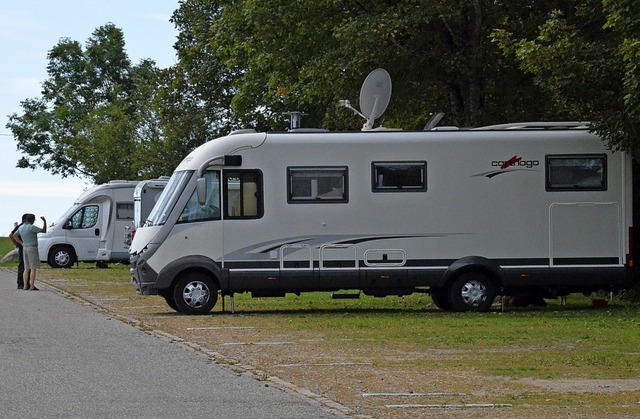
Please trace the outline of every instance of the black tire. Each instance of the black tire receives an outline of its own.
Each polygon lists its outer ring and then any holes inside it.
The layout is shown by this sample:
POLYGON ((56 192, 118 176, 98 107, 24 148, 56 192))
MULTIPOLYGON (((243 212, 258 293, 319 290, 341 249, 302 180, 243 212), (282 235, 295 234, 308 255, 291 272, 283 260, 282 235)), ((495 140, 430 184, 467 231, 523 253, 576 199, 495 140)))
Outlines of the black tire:
POLYGON ((208 314, 216 304, 218 296, 218 288, 213 278, 210 277, 203 273, 197 272, 192 272, 186 274, 177 281, 173 290, 173 297, 177 310, 183 314, 192 315, 201 315, 208 314))
POLYGON ((164 290, 159 290, 159 295, 163 297, 168 305, 171 307, 174 311, 179 312, 179 310, 175 302, 173 292, 171 289, 162 289, 164 290))
POLYGON ((68 268, 72 267, 75 262, 76 258, 75 252, 71 247, 67 246, 54 246, 49 252, 47 263, 53 268, 68 268))
POLYGON ((452 309, 451 302, 449 298, 449 294, 446 289, 439 288, 431 291, 431 298, 433 302, 440 310, 447 311, 451 311, 452 309))
POLYGON ((481 312, 488 311, 492 304, 496 296, 496 287, 491 277, 486 274, 479 272, 470 271, 460 274, 451 284, 449 288, 449 300, 451 304, 451 309, 459 312, 470 311, 481 312))

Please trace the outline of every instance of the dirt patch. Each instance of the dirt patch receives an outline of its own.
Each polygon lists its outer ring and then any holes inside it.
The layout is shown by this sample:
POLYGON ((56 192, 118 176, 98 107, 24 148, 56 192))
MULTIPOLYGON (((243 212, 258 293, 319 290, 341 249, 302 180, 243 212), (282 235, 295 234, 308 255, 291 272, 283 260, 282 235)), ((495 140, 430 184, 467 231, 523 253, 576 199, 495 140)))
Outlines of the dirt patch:
POLYGON ((528 378, 519 380, 521 382, 528 385, 532 385, 546 389, 554 392, 563 393, 589 393, 608 394, 622 392, 640 392, 640 379, 590 379, 568 380, 545 380, 528 378))

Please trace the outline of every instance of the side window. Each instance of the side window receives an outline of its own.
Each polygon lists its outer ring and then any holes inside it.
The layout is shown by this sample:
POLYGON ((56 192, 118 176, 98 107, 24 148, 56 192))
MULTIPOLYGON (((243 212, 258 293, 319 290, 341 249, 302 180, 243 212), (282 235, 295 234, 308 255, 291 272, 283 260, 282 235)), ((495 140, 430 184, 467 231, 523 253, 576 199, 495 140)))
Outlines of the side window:
POLYGON ((126 202, 117 202, 116 205, 116 218, 119 220, 134 220, 134 204, 126 202))
POLYGON ((288 203, 343 203, 348 202, 348 180, 346 167, 293 167, 287 169, 288 203))
POLYGON ((198 200, 196 187, 178 219, 178 223, 205 221, 220 219, 220 173, 217 171, 208 171, 202 176, 206 181, 206 187, 207 193, 205 205, 200 205, 198 200))
POLYGON ((424 160, 417 162, 372 162, 372 192, 418 192, 427 190, 427 164, 424 160))
POLYGON ((259 218, 263 215, 262 204, 262 191, 261 174, 257 171, 224 171, 224 187, 226 200, 225 205, 225 218, 232 219, 252 219, 259 218))
POLYGON ((603 191, 607 190, 607 164, 606 155, 548 155, 546 158, 546 191, 603 191))
POLYGON ((80 229, 91 228, 95 226, 97 222, 99 211, 99 207, 96 205, 90 205, 82 208, 75 213, 71 218, 71 228, 76 229, 80 229))

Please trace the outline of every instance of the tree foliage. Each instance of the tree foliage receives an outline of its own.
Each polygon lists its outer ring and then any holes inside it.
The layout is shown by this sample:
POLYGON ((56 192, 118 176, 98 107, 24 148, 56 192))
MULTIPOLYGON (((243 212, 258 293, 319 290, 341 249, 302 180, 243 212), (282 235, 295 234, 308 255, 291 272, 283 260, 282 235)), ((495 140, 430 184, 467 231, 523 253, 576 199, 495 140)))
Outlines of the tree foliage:
POLYGON ((158 92, 167 75, 157 68, 152 60, 144 60, 137 65, 132 65, 126 53, 123 33, 111 23, 96 29, 84 47, 76 41, 62 38, 48 53, 47 80, 42 84, 42 97, 23 100, 22 115, 12 114, 6 127, 12 130, 19 150, 26 155, 18 163, 19 167, 30 168, 41 167, 55 174, 88 178, 98 184, 113 179, 138 179, 157 176, 172 170, 176 166, 164 158, 160 161, 150 161, 145 158, 150 148, 159 153, 168 151, 162 149, 166 136, 157 110, 158 92))
POLYGON ((300 110, 308 113, 307 124, 332 128, 357 128, 362 123, 337 105, 339 99, 357 99, 360 86, 367 73, 377 67, 384 67, 392 76, 394 88, 392 102, 382 121, 407 128, 422 128, 431 113, 445 110, 451 122, 461 125, 474 125, 522 119, 542 118, 546 116, 545 98, 527 76, 491 42, 490 33, 508 21, 522 33, 531 34, 558 1, 523 1, 516 9, 508 1, 454 0, 425 2, 413 0, 376 0, 367 2, 330 0, 300 0, 293 5, 288 0, 183 0, 173 19, 180 31, 178 46, 181 63, 190 69, 191 80, 197 83, 225 82, 225 97, 232 109, 234 120, 264 128, 283 128, 283 111, 300 110), (222 68, 224 76, 216 79, 213 73, 222 68))
POLYGON ((63 176, 84 176, 98 183, 117 178, 142 179, 169 173, 191 149, 234 128, 283 129, 287 126, 286 110, 307 112, 303 125, 336 129, 358 129, 364 121, 338 105, 339 99, 349 99, 357 106, 358 93, 364 77, 374 68, 383 67, 392 75, 393 93, 388 111, 378 121, 387 126, 421 130, 433 112, 446 112, 446 123, 465 127, 521 120, 581 119, 593 121, 592 127, 614 148, 631 149, 639 156, 640 86, 640 5, 638 0, 523 0, 516 3, 505 0, 370 0, 297 0, 181 0, 171 19, 180 32, 175 47, 180 62, 174 66, 160 71, 150 59, 133 66, 126 54, 123 31, 110 24, 97 28, 85 45, 63 38, 49 53, 48 78, 43 85, 42 96, 22 101, 22 113, 11 115, 8 125, 25 157, 19 161, 19 167, 40 167, 63 176))
POLYGON ((504 29, 495 32, 494 38, 506 54, 515 58, 523 70, 533 75, 535 83, 543 89, 553 101, 558 114, 564 114, 574 119, 591 121, 591 128, 601 136, 612 149, 625 149, 631 151, 636 158, 640 157, 640 48, 640 2, 636 0, 581 0, 566 2, 569 7, 552 11, 537 33, 529 38, 504 29))

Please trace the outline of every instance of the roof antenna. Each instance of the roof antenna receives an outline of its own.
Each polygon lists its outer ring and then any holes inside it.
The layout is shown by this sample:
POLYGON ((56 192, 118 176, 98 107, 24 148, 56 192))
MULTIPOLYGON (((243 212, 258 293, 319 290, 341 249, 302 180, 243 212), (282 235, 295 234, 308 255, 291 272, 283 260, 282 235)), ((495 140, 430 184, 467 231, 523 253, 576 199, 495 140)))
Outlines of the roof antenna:
POLYGON ((375 120, 384 113, 389 103, 392 89, 391 79, 387 71, 381 68, 378 68, 370 73, 365 80, 360 91, 360 106, 361 112, 352 107, 349 100, 340 100, 339 104, 344 107, 351 109, 354 113, 363 117, 366 121, 362 129, 363 131, 372 130, 375 120))
POLYGON ((423 129, 425 131, 433 130, 442 119, 445 115, 445 113, 441 112, 437 112, 439 113, 432 114, 432 115, 423 129))
POLYGON ((290 128, 288 129, 292 130, 301 128, 301 124, 302 116, 305 116, 309 114, 303 112, 297 111, 290 111, 288 112, 283 112, 284 115, 289 115, 290 117, 290 128))

